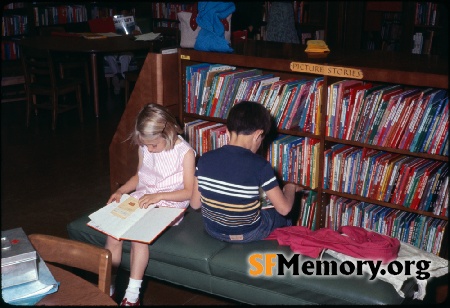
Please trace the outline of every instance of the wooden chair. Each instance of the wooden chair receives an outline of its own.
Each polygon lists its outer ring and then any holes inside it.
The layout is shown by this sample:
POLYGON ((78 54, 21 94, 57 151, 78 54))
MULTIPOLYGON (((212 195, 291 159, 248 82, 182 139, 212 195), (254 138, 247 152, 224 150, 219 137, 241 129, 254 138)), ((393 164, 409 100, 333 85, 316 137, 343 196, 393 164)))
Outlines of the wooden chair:
POLYGON ((108 296, 110 291, 111 275, 111 252, 108 250, 94 245, 73 240, 49 235, 37 234, 32 234, 28 236, 30 241, 40 256, 45 262, 49 262, 80 269, 94 273, 98 275, 98 288, 108 296))
MULTIPOLYGON (((78 78, 82 81, 85 86, 86 90, 86 95, 88 102, 90 99, 91 92, 90 89, 90 84, 89 63, 88 59, 82 56, 63 53, 58 54, 54 53, 54 61, 57 65, 59 69, 59 74, 61 79, 68 78, 78 78)), ((48 26, 44 27, 39 27, 39 36, 50 36, 55 35, 66 32, 65 28, 60 26, 48 26)))
POLYGON ((30 117, 30 112, 33 105, 36 116, 38 108, 47 109, 52 111, 52 129, 56 128, 57 114, 73 109, 78 108, 80 120, 83 123, 83 116, 81 92, 81 80, 62 79, 57 75, 52 55, 49 50, 45 50, 21 46, 22 62, 25 78, 25 89, 27 97, 27 117, 26 122, 28 128, 30 117), (76 104, 69 104, 67 100, 64 104, 59 102, 59 97, 72 93, 76 95, 76 104), (38 102, 38 97, 44 96, 48 98, 48 101, 38 102))

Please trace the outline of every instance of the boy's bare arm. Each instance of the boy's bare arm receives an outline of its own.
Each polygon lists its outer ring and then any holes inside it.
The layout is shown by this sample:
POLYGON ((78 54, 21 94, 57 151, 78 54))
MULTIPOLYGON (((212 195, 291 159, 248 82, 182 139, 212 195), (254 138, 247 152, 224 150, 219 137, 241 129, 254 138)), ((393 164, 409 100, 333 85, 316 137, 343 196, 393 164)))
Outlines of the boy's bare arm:
POLYGON ((196 177, 195 176, 194 181, 193 190, 190 202, 190 206, 194 209, 199 209, 201 206, 201 197, 200 193, 198 189, 198 181, 196 177))
POLYGON ((302 190, 300 186, 290 183, 289 183, 284 186, 283 191, 277 186, 273 188, 266 192, 266 194, 269 199, 274 206, 278 213, 284 216, 288 214, 291 210, 294 202, 295 197, 295 193, 302 190))

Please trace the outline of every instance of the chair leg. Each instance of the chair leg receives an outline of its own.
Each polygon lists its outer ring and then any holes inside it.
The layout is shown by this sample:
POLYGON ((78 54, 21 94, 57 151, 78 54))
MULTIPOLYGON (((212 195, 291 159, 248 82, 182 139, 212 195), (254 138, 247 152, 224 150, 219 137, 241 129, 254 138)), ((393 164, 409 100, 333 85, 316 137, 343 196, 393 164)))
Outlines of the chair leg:
POLYGON ((87 62, 85 62, 85 78, 86 90, 87 94, 88 102, 90 102, 90 97, 91 93, 90 86, 90 80, 89 67, 87 62))
POLYGON ((129 99, 129 92, 130 84, 129 79, 128 81, 126 77, 125 80, 125 87, 124 91, 125 97, 125 104, 126 106, 129 99))
POLYGON ((76 96, 78 104, 78 108, 79 112, 80 122, 83 123, 83 113, 82 100, 81 89, 81 85, 80 85, 77 87, 76 96))
POLYGON ((87 92, 90 96, 90 81, 89 83, 90 79, 89 68, 88 63, 85 63, 85 71, 86 87, 87 92))
POLYGON ((37 102, 37 97, 36 95, 32 95, 33 104, 35 113, 36 117, 38 113, 37 102))
POLYGON ((52 129, 55 130, 56 128, 56 123, 58 111, 58 95, 55 93, 53 93, 52 98, 52 106, 53 104, 52 113, 52 129))
POLYGON ((31 106, 33 99, 31 94, 27 94, 27 100, 26 117, 26 126, 29 127, 30 117, 31 110, 31 106))

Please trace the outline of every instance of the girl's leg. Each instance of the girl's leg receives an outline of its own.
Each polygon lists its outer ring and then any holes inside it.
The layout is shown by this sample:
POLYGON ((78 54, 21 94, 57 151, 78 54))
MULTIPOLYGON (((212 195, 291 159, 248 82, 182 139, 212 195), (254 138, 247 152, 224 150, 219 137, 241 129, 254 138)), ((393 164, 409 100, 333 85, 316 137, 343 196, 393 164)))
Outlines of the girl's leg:
POLYGON ((120 265, 122 253, 122 246, 123 242, 115 239, 109 236, 108 236, 106 241, 105 248, 109 250, 111 250, 110 251, 112 255, 112 261, 111 280, 110 293, 111 297, 114 293, 115 289, 115 279, 117 274, 117 270, 120 265))
POLYGON ((123 304, 127 303, 137 303, 139 299, 139 291, 142 283, 145 270, 148 264, 149 258, 149 249, 147 244, 136 242, 131 242, 130 263, 130 269, 131 267, 130 276, 130 280, 124 297, 123 304))

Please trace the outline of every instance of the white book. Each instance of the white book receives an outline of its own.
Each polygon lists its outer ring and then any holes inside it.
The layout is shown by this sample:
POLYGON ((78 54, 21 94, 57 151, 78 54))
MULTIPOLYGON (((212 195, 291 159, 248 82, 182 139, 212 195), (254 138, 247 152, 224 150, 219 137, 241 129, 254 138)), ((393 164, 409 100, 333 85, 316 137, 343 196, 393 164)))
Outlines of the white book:
POLYGON ((150 206, 146 209, 139 207, 139 200, 127 194, 123 194, 121 198, 120 202, 113 202, 88 216, 91 220, 87 225, 101 232, 111 236, 119 240, 132 240, 146 243, 150 243, 163 231, 183 214, 185 209, 181 208, 161 207, 154 205, 150 206))

